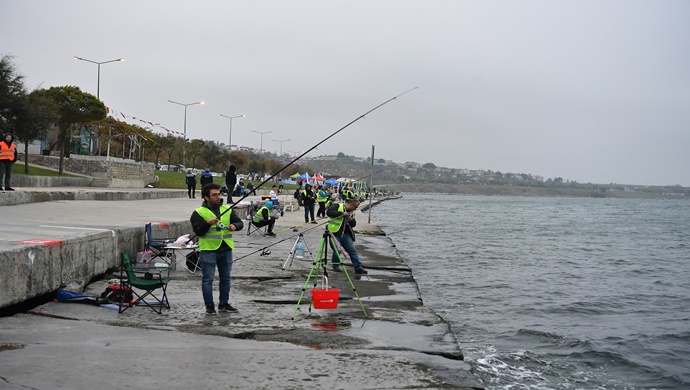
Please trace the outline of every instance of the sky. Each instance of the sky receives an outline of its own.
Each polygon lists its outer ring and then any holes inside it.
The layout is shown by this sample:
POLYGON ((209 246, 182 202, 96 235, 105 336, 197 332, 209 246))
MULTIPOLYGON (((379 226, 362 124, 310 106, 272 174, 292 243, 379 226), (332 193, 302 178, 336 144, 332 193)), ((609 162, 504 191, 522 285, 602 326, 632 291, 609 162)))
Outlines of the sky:
POLYGON ((403 162, 433 163, 440 167, 491 170, 602 184, 690 185, 690 2, 683 0, 505 0, 394 0, 194 1, 0 0, 0 55, 10 54, 28 89, 73 85, 100 97, 107 107, 128 117, 125 121, 142 125, 131 116, 153 123, 153 132, 183 136, 185 107, 167 101, 188 104, 203 100, 206 104, 187 106, 186 138, 210 140, 292 154, 302 153, 374 107, 412 88, 416 89, 384 105, 320 145, 309 156, 344 154, 367 158, 375 146, 375 158, 403 162), (99 84, 97 64, 73 59, 74 55, 100 63, 123 57, 126 61, 102 64, 99 84), (246 116, 230 120, 219 115, 246 116))

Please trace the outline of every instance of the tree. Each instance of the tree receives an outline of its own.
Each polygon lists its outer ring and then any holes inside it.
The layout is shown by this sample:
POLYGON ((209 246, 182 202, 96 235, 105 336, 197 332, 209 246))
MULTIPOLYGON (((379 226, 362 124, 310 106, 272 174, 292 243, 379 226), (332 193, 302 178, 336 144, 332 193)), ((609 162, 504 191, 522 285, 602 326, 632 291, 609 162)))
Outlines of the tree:
MULTIPOLYGON (((24 143, 24 156, 28 156, 28 148, 30 143, 45 136, 50 128, 58 119, 58 109, 56 104, 47 95, 45 90, 34 90, 28 95, 20 98, 20 104, 16 110, 16 114, 14 132, 17 138, 24 143)), ((29 174, 29 166, 28 157, 24 158, 24 173, 29 174)))
POLYGON ((72 136, 73 129, 79 124, 86 124, 106 118, 106 109, 103 103, 93 95, 83 92, 77 86, 64 86, 62 87, 52 87, 47 90, 47 95, 54 101, 58 108, 59 117, 58 122, 59 130, 58 141, 61 145, 61 149, 59 165, 59 174, 62 175, 64 171, 64 157, 66 156, 72 136))
POLYGON ((195 139, 190 141, 187 148, 186 152, 186 156, 189 167, 197 167, 197 161, 202 159, 202 157, 206 149, 207 149, 206 144, 203 140, 195 139))
POLYGON ((427 169, 436 169, 436 165, 432 163, 426 163, 422 165, 422 168, 427 169))
POLYGON ((339 152, 337 155, 337 158, 338 160, 345 159, 347 158, 345 154, 343 152, 339 152))
POLYGON ((26 95, 26 91, 22 75, 18 74, 12 60, 13 56, 3 55, 0 59, 0 125, 4 128, 13 129, 17 113, 17 109, 22 105, 21 100, 26 95))

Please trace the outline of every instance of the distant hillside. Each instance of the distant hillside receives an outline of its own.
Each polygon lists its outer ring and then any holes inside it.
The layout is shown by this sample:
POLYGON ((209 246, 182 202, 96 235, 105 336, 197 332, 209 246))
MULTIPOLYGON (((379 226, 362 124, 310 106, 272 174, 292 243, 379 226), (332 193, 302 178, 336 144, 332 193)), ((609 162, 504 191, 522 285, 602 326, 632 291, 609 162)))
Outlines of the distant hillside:
MULTIPOLYGON (((419 168, 413 169, 401 167, 396 164, 374 164, 373 169, 373 186, 403 193, 445 193, 475 195, 536 196, 593 197, 690 199, 690 188, 678 186, 648 186, 581 183, 574 182, 529 180, 520 175, 492 173, 481 177, 451 173, 442 168, 419 168)), ((353 161, 349 159, 331 160, 315 160, 308 161, 309 166, 316 172, 321 171, 327 176, 346 177, 369 182, 372 170, 371 163, 353 161)))

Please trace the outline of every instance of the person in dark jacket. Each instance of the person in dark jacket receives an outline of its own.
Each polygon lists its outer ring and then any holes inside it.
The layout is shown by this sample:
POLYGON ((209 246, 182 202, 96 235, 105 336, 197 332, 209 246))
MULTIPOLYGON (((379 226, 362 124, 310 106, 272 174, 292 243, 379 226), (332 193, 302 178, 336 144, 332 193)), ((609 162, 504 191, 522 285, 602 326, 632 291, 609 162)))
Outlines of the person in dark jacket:
POLYGON ((196 176, 192 171, 190 168, 185 176, 185 180, 188 188, 188 194, 189 198, 195 198, 196 182, 197 184, 196 176))
POLYGON ((202 190, 204 186, 208 184, 213 183, 213 177, 211 173, 210 173, 208 169, 207 169, 201 174, 200 183, 202 188, 202 190))
MULTIPOLYGON (((15 137, 9 133, 5 135, 4 140, 0 141, 0 184, 2 184, 3 175, 4 177, 4 191, 14 191, 14 189, 10 187, 10 182, 13 163, 17 161, 17 150, 16 146, 13 142, 15 137)), ((0 190, 3 190, 1 187, 0 190)))
POLYGON ((316 195, 312 188, 311 184, 307 183, 304 190, 301 191, 301 197, 303 205, 305 209, 304 214, 305 212, 305 224, 310 222, 309 218, 311 218, 311 223, 316 224, 314 213, 314 207, 316 200, 316 195))
POLYGON ((230 205, 233 203, 232 197, 235 187, 237 183, 236 168, 234 165, 230 165, 228 170, 226 173, 225 183, 228 191, 227 204, 230 205))
POLYGON ((243 228, 243 220, 227 205, 223 205, 219 184, 211 183, 202 188, 201 193, 204 200, 199 208, 192 213, 190 219, 194 232, 199 238, 199 259, 202 270, 202 279, 201 288, 207 314, 216 314, 213 298, 213 290, 212 285, 214 280, 216 267, 218 268, 219 280, 219 302, 218 311, 235 313, 237 310, 229 304, 234 243, 232 235, 243 228))

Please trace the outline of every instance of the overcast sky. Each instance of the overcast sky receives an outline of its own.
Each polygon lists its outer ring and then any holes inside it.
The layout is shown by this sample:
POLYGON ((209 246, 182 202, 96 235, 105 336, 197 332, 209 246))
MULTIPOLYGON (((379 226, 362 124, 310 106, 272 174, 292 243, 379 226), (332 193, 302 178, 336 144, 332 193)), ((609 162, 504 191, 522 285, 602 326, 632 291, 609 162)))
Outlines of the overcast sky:
POLYGON ((230 120, 218 115, 247 116, 232 120, 232 143, 259 149, 263 131, 263 148, 278 153, 282 145, 283 152, 300 153, 375 106, 413 87, 419 88, 378 109, 320 146, 312 155, 344 153, 364 157, 376 146, 376 158, 434 164, 438 166, 533 174, 583 182, 690 186, 690 0, 496 1, 422 0, 192 1, 0 0, 0 54, 12 54, 28 88, 74 85, 96 95, 98 65, 72 59, 77 56, 99 62, 125 57, 126 61, 101 65, 100 97, 108 108, 161 125, 151 129, 165 135, 165 129, 183 133, 184 107, 167 102, 191 103, 202 100, 207 104, 187 107, 187 137, 229 142, 230 120))

